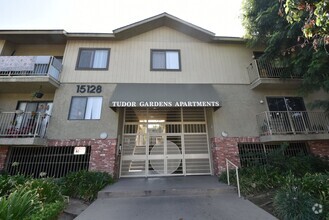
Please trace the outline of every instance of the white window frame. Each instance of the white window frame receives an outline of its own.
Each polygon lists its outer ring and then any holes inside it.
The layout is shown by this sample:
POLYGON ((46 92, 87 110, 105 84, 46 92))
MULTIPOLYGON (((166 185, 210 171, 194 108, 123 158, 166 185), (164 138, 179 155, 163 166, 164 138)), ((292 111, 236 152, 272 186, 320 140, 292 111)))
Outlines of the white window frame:
POLYGON ((76 70, 108 70, 109 66, 110 50, 109 48, 80 48, 79 51, 76 66, 76 70), (85 52, 90 52, 90 60, 88 60, 89 65, 87 62, 83 63, 85 65, 81 65, 82 53, 84 53, 85 52), (103 54, 103 55, 101 54, 102 52, 103 54), (106 52, 106 56, 105 54, 106 52))
POLYGON ((99 120, 101 117, 102 105, 103 97, 97 96, 73 96, 71 99, 70 109, 69 111, 68 120, 99 120), (74 104, 74 100, 78 100, 79 99, 83 99, 86 101, 85 102, 80 110, 78 106, 73 106, 74 104))
POLYGON ((155 49, 151 49, 151 71, 181 71, 181 63, 180 50, 165 50, 155 49), (155 67, 154 64, 154 54, 156 53, 165 55, 163 57, 164 61, 163 59, 164 64, 163 67, 155 67))

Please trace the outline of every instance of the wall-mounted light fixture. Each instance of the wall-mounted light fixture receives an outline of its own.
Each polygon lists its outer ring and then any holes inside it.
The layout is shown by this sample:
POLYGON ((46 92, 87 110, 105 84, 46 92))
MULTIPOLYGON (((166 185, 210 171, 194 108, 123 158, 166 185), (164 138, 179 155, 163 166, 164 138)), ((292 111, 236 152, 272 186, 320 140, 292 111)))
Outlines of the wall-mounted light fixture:
POLYGON ((102 139, 106 139, 108 135, 106 132, 102 132, 100 135, 101 140, 102 139))
POLYGON ((222 137, 227 137, 228 136, 228 132, 224 131, 221 132, 222 137))

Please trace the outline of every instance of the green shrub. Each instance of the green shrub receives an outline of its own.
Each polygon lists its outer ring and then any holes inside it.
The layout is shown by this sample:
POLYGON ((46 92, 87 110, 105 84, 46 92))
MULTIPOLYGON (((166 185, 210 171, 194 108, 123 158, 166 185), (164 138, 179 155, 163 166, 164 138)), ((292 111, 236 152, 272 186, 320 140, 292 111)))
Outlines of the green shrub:
POLYGON ((22 185, 29 179, 22 175, 8 176, 10 175, 0 175, 0 197, 7 196, 13 191, 15 190, 17 186, 22 185))
POLYGON ((61 193, 61 191, 60 186, 56 184, 53 180, 53 179, 48 178, 46 179, 36 179, 28 181, 25 184, 25 186, 31 190, 36 190, 39 195, 40 200, 44 203, 52 203, 56 201, 63 201, 64 199, 61 193))
POLYGON ((321 216, 314 213, 312 209, 315 204, 317 203, 316 199, 309 194, 301 190, 295 186, 286 187, 279 190, 274 198, 273 204, 275 209, 275 211, 279 218, 285 220, 290 220, 292 219, 299 220, 310 219, 308 220, 317 219, 321 219, 321 216))
POLYGON ((329 214, 329 174, 322 174, 317 173, 315 174, 307 174, 304 176, 300 178, 295 176, 291 174, 285 177, 283 188, 290 188, 294 187, 299 189, 300 191, 309 195, 313 198, 315 199, 316 203, 321 204, 323 208, 322 209, 322 214, 320 215, 324 215, 329 214))
POLYGON ((42 209, 42 204, 39 200, 38 194, 35 190, 31 190, 26 187, 22 187, 17 189, 8 196, 8 198, 4 197, 1 198, 0 203, 0 219, 3 220, 25 219, 35 213, 41 209, 42 209))
POLYGON ((68 174, 67 176, 63 178, 62 185, 63 189, 62 191, 64 195, 70 196, 75 198, 79 198, 87 201, 91 201, 96 199, 98 191, 99 191, 107 185, 114 182, 110 174, 103 172, 95 172, 93 171, 91 172, 83 170, 77 172, 68 174))
MULTIPOLYGON (((280 170, 274 167, 266 166, 257 166, 253 167, 250 167, 239 169, 239 174, 241 193, 248 195, 275 189, 279 187, 283 180, 280 170)), ((232 185, 236 185, 236 177, 235 170, 230 170, 230 181, 232 185)), ((227 182, 226 172, 224 172, 219 176, 220 181, 227 182)))
POLYGON ((58 215, 62 212, 65 207, 65 205, 64 201, 58 201, 44 205, 44 208, 36 213, 27 218, 30 220, 53 220, 57 219, 58 215))

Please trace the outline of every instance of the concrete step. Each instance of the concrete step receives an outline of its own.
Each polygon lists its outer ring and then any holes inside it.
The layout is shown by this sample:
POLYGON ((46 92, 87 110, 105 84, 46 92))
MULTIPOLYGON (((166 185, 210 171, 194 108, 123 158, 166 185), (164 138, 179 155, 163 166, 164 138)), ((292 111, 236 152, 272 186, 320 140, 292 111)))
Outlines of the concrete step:
POLYGON ((162 196, 206 196, 219 195, 221 194, 230 192, 235 193, 236 191, 237 190, 233 187, 222 188, 204 189, 193 188, 185 189, 165 189, 161 190, 161 189, 157 190, 131 191, 101 191, 97 194, 99 199, 112 198, 118 198, 137 197, 141 197, 162 196))
POLYGON ((165 196, 207 196, 218 195, 226 193, 236 193, 236 188, 222 183, 219 183, 217 177, 210 176, 208 177, 202 177, 201 180, 197 177, 173 177, 151 178, 134 178, 120 179, 116 184, 110 185, 106 187, 98 193, 98 199, 115 198, 140 197, 165 196))

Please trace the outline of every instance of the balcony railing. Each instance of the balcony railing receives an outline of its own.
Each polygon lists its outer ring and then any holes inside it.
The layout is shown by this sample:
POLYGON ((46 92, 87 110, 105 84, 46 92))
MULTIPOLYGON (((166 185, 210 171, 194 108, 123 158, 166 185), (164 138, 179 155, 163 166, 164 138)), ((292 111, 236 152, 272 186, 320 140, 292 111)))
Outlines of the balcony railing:
POLYGON ((19 110, 15 112, 4 112, 0 113, 0 138, 33 138, 37 137, 42 138, 45 136, 46 131, 50 117, 51 116, 44 113, 28 112, 23 112, 19 110))
POLYGON ((260 78, 291 78, 300 79, 301 75, 294 74, 292 73, 285 67, 280 66, 280 64, 275 61, 271 61, 259 59, 254 59, 247 68, 249 76, 251 83, 260 78))
POLYGON ((329 129, 329 119, 324 112, 318 112, 296 111, 270 111, 266 112, 263 112, 257 115, 257 121, 259 132, 261 136, 274 135, 286 135, 303 134, 307 134, 328 133, 329 129))
POLYGON ((62 63, 53 56, 0 56, 0 76, 50 76, 58 81, 59 79, 59 75, 62 69, 62 63))

